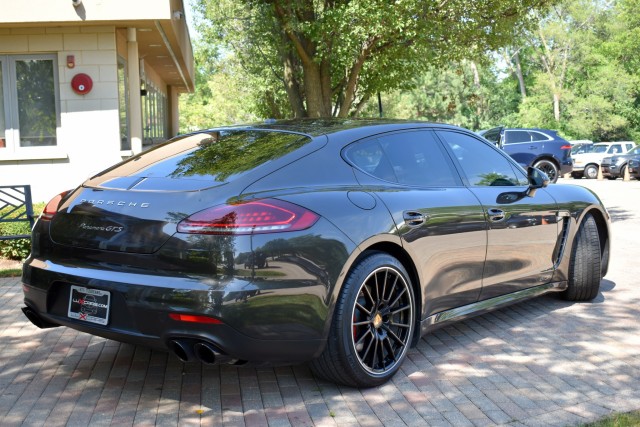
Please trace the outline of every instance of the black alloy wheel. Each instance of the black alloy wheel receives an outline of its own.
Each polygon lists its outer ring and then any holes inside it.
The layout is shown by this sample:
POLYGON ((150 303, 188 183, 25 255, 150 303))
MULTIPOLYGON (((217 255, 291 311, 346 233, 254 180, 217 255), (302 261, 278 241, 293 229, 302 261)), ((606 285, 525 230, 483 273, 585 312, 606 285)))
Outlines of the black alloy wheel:
POLYGON ((402 359, 410 343, 413 320, 413 307, 409 286, 400 272, 390 267, 381 267, 371 273, 361 286, 353 308, 352 323, 352 342, 361 366, 370 373, 376 375, 383 375, 394 368, 402 359))
POLYGON ((534 166, 549 176, 550 182, 555 183, 558 179, 559 175, 558 168, 552 161, 544 159, 535 162, 534 166))
POLYGON ((368 256, 358 263, 348 276, 336 305, 333 321, 326 348, 320 357, 312 362, 311 366, 315 374, 335 382, 357 387, 370 387, 382 384, 392 377, 399 368, 406 356, 414 334, 415 316, 415 302, 411 282, 405 269, 397 259, 385 253, 375 253, 368 256))

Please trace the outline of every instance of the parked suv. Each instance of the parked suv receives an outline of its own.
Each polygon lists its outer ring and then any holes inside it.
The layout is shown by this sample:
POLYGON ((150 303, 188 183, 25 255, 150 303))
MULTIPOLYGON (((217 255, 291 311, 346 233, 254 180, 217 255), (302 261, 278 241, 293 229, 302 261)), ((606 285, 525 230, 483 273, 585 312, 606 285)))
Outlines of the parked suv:
POLYGON ((619 177, 624 177, 625 170, 629 161, 632 159, 640 159, 640 146, 636 146, 625 154, 618 155, 603 158, 601 165, 603 176, 609 179, 614 180, 619 177))
POLYGON ((507 153, 523 167, 533 166, 545 172, 552 182, 556 182, 559 176, 572 172, 571 146, 569 142, 558 135, 556 131, 536 128, 510 128, 499 127, 479 132, 481 136, 503 149, 507 153))
POLYGON ((624 154, 634 147, 636 143, 629 141, 621 142, 604 142, 593 144, 590 151, 583 153, 574 155, 573 158, 574 163, 573 168, 572 177, 578 179, 584 177, 588 179, 595 179, 598 174, 598 169, 602 161, 605 157, 609 157, 616 154, 624 154))
POLYGON ((640 159, 633 159, 629 160, 628 165, 630 176, 638 180, 640 180, 640 159))

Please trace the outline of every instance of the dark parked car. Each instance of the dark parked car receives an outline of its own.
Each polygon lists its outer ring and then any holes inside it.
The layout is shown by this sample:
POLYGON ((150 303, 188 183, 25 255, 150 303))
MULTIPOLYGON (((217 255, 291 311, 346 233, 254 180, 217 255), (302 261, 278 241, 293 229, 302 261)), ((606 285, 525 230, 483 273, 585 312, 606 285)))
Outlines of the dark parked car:
POLYGON ((534 128, 530 129, 498 127, 479 132, 480 135, 501 148, 506 152, 523 167, 533 166, 545 172, 554 184, 560 176, 572 172, 571 145, 568 141, 559 136, 556 131, 551 130, 534 128))
POLYGON ((624 177, 628 162, 632 159, 640 159, 640 146, 637 146, 626 153, 604 158, 601 163, 602 173, 603 176, 609 179, 614 180, 619 177, 624 177))
POLYGON ((534 167, 526 172, 505 153, 473 133, 453 126, 394 121, 312 120, 210 130, 179 137, 114 166, 49 202, 33 230, 32 251, 23 268, 24 313, 37 327, 65 326, 111 339, 168 350, 184 361, 261 365, 310 361, 315 374, 350 386, 372 386, 385 382, 398 370, 409 349, 423 335, 443 325, 548 292, 558 292, 572 302, 591 300, 598 294, 601 277, 607 272, 609 254, 609 215, 596 195, 583 187, 567 185, 546 187, 549 178, 534 167), (248 275, 244 263, 251 252, 271 258, 269 265, 248 275), (90 294, 100 309, 87 318, 79 301, 90 294))
POLYGON ((631 159, 628 163, 630 177, 640 180, 640 159, 631 159))

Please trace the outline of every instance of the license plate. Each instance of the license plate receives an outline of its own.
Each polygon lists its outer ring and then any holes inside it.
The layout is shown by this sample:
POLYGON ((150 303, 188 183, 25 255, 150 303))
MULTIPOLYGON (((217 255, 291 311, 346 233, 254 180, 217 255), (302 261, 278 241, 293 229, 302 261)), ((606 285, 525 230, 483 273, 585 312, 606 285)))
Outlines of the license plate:
POLYGON ((93 289, 77 286, 71 286, 70 299, 69 303, 68 316, 70 318, 102 325, 106 325, 108 323, 110 304, 110 292, 106 291, 93 289))

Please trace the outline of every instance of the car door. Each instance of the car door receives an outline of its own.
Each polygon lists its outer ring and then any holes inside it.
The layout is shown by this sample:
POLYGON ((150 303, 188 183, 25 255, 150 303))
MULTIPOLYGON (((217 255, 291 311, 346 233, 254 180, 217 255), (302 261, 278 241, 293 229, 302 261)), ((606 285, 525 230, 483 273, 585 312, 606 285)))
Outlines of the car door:
POLYGON ((422 318, 452 308, 476 302, 480 296, 486 249, 487 227, 483 211, 478 200, 469 189, 464 186, 444 148, 430 130, 415 130, 383 134, 351 144, 345 151, 345 157, 357 168, 355 172, 358 180, 364 187, 378 196, 389 210, 395 222, 403 247, 414 260, 422 289, 422 318))
POLYGON ((437 134, 445 143, 464 176, 465 182, 481 204, 488 224, 486 261, 483 276, 483 287, 480 300, 524 289, 551 281, 554 269, 555 248, 559 235, 557 215, 557 203, 545 190, 538 190, 533 198, 524 195, 527 188, 527 179, 524 173, 501 152, 480 139, 465 133, 440 129, 437 134))
POLYGON ((505 130, 503 138, 502 149, 512 157, 516 162, 525 167, 533 162, 542 152, 542 142, 535 142, 534 136, 529 131, 520 129, 516 129, 512 130, 505 130))

